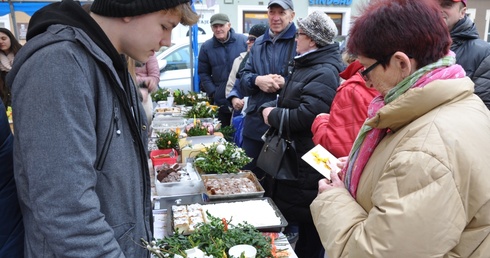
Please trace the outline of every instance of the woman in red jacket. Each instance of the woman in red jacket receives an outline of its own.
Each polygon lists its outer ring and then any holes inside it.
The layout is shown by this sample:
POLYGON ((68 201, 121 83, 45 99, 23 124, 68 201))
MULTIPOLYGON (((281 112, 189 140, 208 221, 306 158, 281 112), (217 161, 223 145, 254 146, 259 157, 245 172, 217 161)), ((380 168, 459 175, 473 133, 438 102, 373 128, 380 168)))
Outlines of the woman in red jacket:
POLYGON ((318 114, 312 125, 311 130, 313 134, 313 143, 320 144, 335 156, 340 157, 348 156, 353 143, 359 131, 367 116, 367 108, 371 101, 378 93, 374 88, 368 88, 359 72, 365 68, 355 59, 343 72, 338 75, 345 80, 338 88, 331 107, 330 114, 324 113, 318 114))

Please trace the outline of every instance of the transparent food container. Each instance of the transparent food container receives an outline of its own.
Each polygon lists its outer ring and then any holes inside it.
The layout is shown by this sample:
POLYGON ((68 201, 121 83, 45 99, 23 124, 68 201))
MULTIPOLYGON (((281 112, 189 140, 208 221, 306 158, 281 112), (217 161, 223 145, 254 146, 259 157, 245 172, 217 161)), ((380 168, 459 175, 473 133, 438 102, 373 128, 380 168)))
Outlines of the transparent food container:
POLYGON ((195 170, 192 163, 186 163, 182 165, 181 176, 181 180, 178 182, 170 182, 162 183, 157 179, 158 171, 158 165, 155 169, 155 185, 157 196, 173 196, 195 194, 202 194, 204 191, 204 185, 200 176, 195 170))

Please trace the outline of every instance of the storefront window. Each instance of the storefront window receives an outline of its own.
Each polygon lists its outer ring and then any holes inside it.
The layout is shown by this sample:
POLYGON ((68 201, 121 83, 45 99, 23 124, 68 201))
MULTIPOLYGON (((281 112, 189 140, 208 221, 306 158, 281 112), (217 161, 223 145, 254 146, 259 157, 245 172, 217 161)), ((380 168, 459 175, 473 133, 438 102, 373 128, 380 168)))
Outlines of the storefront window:
POLYGON ((327 12, 326 14, 333 20, 338 30, 338 35, 343 35, 342 31, 342 27, 343 15, 342 13, 331 13, 327 12))
POLYGON ((247 34, 251 27, 257 24, 268 24, 268 19, 267 12, 265 11, 243 11, 243 32, 247 34))

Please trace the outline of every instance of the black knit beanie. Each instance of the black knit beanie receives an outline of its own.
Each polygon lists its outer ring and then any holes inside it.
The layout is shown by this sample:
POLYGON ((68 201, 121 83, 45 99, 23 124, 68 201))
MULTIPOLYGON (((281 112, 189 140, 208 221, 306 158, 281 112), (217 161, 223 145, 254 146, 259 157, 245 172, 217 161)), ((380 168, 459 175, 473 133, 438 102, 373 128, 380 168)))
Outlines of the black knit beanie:
POLYGON ((168 9, 175 7, 181 4, 189 2, 191 0, 94 0, 91 7, 91 12, 104 16, 109 17, 128 17, 141 15, 168 9))
POLYGON ((249 31, 249 35, 254 35, 252 36, 258 37, 262 36, 265 32, 267 28, 268 27, 264 24, 257 24, 253 26, 252 26, 249 31))

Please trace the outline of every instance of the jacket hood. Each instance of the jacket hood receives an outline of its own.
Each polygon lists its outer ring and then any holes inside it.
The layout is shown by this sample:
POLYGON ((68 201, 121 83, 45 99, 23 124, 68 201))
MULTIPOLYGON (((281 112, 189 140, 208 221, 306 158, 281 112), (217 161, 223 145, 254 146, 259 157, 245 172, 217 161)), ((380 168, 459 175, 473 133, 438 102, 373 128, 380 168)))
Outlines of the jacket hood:
POLYGON ((333 43, 320 48, 315 51, 310 53, 316 53, 318 54, 313 55, 309 53, 303 56, 299 57, 295 59, 295 66, 300 67, 307 66, 311 66, 317 64, 327 63, 331 65, 336 68, 339 73, 345 69, 345 66, 341 58, 339 47, 339 43, 333 43))
POLYGON ((346 69, 339 74, 340 77, 346 80, 350 78, 355 74, 362 68, 363 68, 362 64, 357 60, 355 60, 355 61, 348 65, 346 69))
POLYGON ((67 25, 79 28, 85 32, 112 60, 115 68, 119 72, 125 69, 125 66, 120 55, 114 47, 104 32, 91 16, 86 11, 81 8, 80 4, 71 0, 63 0, 63 1, 50 4, 40 9, 32 16, 30 20, 26 37, 27 41, 40 34, 45 32, 49 26, 56 24, 67 25))
POLYGON ((466 41, 470 39, 478 39, 479 35, 475 25, 473 21, 470 18, 466 17, 457 22, 455 26, 451 31, 450 34, 453 41, 453 43, 451 49, 458 46, 462 44, 466 41))

